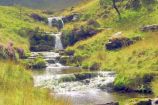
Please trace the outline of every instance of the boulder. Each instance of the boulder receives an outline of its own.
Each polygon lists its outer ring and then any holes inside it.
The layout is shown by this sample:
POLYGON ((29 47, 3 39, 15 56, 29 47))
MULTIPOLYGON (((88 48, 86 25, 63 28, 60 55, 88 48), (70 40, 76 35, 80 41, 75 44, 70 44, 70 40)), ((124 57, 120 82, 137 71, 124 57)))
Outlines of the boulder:
POLYGON ((147 25, 141 28, 141 31, 146 32, 151 32, 158 31, 158 24, 153 24, 155 25, 147 25))
POLYGON ((108 43, 105 44, 105 48, 108 50, 112 50, 121 49, 119 48, 130 46, 132 44, 136 43, 138 41, 142 40, 142 37, 140 35, 132 37, 133 38, 129 38, 122 36, 122 32, 118 32, 113 35, 112 36, 111 38, 110 36, 108 43))
POLYGON ((119 39, 116 39, 112 41, 109 41, 105 46, 107 50, 114 50, 119 49, 123 47, 129 46, 129 45, 133 44, 133 41, 128 38, 123 38, 119 39))

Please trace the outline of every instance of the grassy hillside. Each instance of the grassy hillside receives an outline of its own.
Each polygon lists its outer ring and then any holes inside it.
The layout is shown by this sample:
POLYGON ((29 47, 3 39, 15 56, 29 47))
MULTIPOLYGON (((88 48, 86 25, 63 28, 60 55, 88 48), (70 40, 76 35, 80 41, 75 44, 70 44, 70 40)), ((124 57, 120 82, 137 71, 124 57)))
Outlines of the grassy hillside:
POLYGON ((59 100, 54 98, 49 95, 49 91, 48 91, 44 89, 34 88, 33 85, 33 80, 31 76, 31 72, 27 70, 26 70, 20 65, 10 62, 2 61, 5 63, 0 62, 1 69, 0 72, 0 105, 70 105, 69 103, 61 99, 59 100))
MULTIPOLYGON (((6 61, 0 60, 0 68, 1 66, 0 73, 0 105, 69 105, 69 103, 61 99, 59 100, 50 95, 49 91, 45 89, 35 88, 33 85, 33 80, 32 76, 31 71, 27 70, 21 65, 17 63, 13 63, 13 61, 6 61)), ((9 42, 13 42, 14 43, 14 47, 22 48, 26 51, 29 51, 29 36, 25 30, 26 29, 33 30, 37 27, 38 27, 42 30, 46 31, 50 31, 53 29, 51 29, 46 25, 44 23, 38 22, 29 17, 31 16, 30 15, 34 13, 42 16, 46 15, 41 13, 43 12, 37 10, 33 10, 26 8, 18 7, 14 7, 0 6, 0 44, 6 46, 9 42), (20 12, 21 9, 21 14, 20 12)), ((3 51, 2 49, 1 47, 1 51, 3 51)))
POLYGON ((112 7, 111 3, 107 3, 105 7, 100 4, 100 0, 93 0, 73 9, 72 11, 68 10, 63 12, 63 14, 69 14, 73 12, 82 13, 80 21, 70 23, 66 25, 64 30, 72 29, 81 23, 85 26, 87 21, 91 19, 96 20, 100 24, 99 28, 103 28, 104 30, 94 36, 76 43, 75 45, 67 48, 67 51, 75 51, 75 56, 83 58, 82 62, 78 62, 82 67, 86 68, 90 67, 94 64, 99 64, 101 70, 111 70, 116 71, 117 75, 114 85, 119 88, 124 87, 136 89, 140 90, 146 88, 151 88, 155 96, 158 96, 157 86, 158 62, 158 55, 157 57, 158 51, 158 45, 157 47, 158 41, 157 32, 141 32, 140 27, 151 24, 158 24, 157 18, 158 8, 153 4, 148 5, 144 4, 138 9, 134 10, 135 9, 126 9, 122 7, 125 7, 126 1, 122 3, 116 3, 119 5, 119 9, 121 13, 121 19, 119 19, 117 13, 112 7), (144 39, 128 47, 113 51, 109 51, 105 49, 105 43, 107 43, 110 37, 117 32, 122 32, 124 36, 130 38, 136 36, 140 36, 144 39), (151 76, 155 78, 151 81, 152 83, 147 84, 148 86, 143 82, 145 78, 151 76))
POLYGON ((28 9, 27 8, 17 7, 19 6, 15 7, 0 6, 0 37, 0 41, 2 44, 6 44, 11 41, 15 44, 16 47, 21 47, 27 50, 28 50, 29 45, 28 40, 28 36, 30 35, 25 35, 25 32, 22 31, 25 29, 33 29, 33 30, 37 27, 38 27, 43 30, 48 31, 52 30, 46 25, 42 23, 38 22, 37 22, 31 18, 30 17, 31 14, 34 13, 38 14, 43 15, 41 11, 28 9), (20 12, 21 9, 21 14, 20 12))

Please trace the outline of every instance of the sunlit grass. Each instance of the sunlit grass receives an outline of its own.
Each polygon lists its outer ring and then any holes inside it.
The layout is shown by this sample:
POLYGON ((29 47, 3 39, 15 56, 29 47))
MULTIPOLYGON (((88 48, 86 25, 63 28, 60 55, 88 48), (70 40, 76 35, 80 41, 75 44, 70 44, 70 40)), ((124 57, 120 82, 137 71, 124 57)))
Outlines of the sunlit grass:
POLYGON ((5 60, 3 64, 1 60, 0 65, 1 68, 0 73, 0 105, 69 105, 71 104, 67 101, 69 100, 64 100, 60 98, 61 99, 56 99, 55 97, 50 95, 48 90, 46 89, 34 88, 33 85, 33 80, 31 76, 31 72, 27 70, 26 70, 20 65, 10 62, 8 64, 5 60))
POLYGON ((43 15, 41 11, 37 10, 32 10, 27 8, 16 6, 14 7, 0 6, 0 21, 1 19, 0 26, 0 39, 1 43, 5 44, 11 41, 15 44, 15 46, 21 47, 27 50, 28 50, 29 44, 27 35, 26 37, 23 37, 18 34, 18 32, 19 30, 23 28, 34 29, 37 27, 45 31, 51 31, 52 29, 45 24, 43 23, 37 22, 32 19, 31 19, 29 15, 31 15, 33 13, 40 14, 38 15, 43 15), (21 10, 21 15, 20 12, 20 8, 21 10))

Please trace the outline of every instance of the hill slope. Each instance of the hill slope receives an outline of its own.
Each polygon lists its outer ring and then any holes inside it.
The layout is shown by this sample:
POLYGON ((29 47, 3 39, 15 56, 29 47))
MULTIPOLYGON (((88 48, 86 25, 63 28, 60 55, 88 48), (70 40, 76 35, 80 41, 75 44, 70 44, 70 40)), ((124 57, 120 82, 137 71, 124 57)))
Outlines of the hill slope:
POLYGON ((42 23, 36 21, 31 18, 30 15, 34 13, 42 15, 43 14, 39 11, 37 11, 25 8, 18 7, 14 7, 0 6, 0 21, 1 19, 0 26, 0 38, 1 44, 6 44, 11 41, 15 44, 15 46, 24 48, 28 50, 29 45, 28 36, 29 35, 25 35, 25 33, 21 31, 24 29, 33 29, 33 30, 37 27, 46 31, 50 31, 51 29, 46 25, 42 23), (22 12, 20 15, 20 8, 22 12))
MULTIPOLYGON (((142 32, 139 28, 145 25, 158 24, 157 17, 158 17, 157 13, 158 11, 157 6, 151 3, 147 5, 143 2, 138 9, 128 8, 123 8, 127 5, 127 0, 123 2, 118 2, 117 4, 121 13, 121 19, 119 19, 117 14, 111 3, 104 4, 99 2, 102 0, 93 0, 75 8, 71 11, 68 10, 61 13, 64 14, 70 14, 74 12, 81 13, 80 20, 65 25, 64 31, 69 30, 69 32, 74 29, 83 25, 86 26, 89 20, 95 20, 101 25, 98 28, 104 29, 94 36, 83 40, 78 42, 74 45, 67 48, 67 51, 75 52, 74 57, 80 60, 76 63, 84 68, 90 68, 95 66, 99 67, 96 69, 107 70, 114 70, 118 74, 114 84, 118 90, 127 89, 131 89, 143 91, 148 89, 153 91, 156 97, 158 94, 156 87, 157 87, 158 73, 157 69, 158 65, 157 63, 158 55, 157 57, 158 48, 157 43, 158 45, 158 38, 157 36, 158 32, 142 32), (124 37, 131 38, 136 36, 140 36, 144 39, 137 42, 131 46, 112 51, 110 51, 105 48, 105 44, 108 43, 109 38, 117 32, 122 32, 124 37), (144 82, 144 78, 153 77, 153 79, 148 83, 144 82)), ((77 34, 74 34, 74 38, 77 34)))

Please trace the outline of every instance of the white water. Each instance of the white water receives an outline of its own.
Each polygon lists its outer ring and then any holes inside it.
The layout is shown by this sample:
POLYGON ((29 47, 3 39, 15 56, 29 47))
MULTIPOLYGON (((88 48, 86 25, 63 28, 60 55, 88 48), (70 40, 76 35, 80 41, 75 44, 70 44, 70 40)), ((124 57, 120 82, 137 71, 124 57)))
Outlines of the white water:
MULTIPOLYGON (((51 35, 55 36, 55 50, 63 50, 63 46, 61 41, 61 37, 62 33, 60 32, 56 33, 52 33, 51 35)), ((62 17, 51 17, 49 18, 48 19, 48 24, 51 28, 52 24, 52 23, 54 20, 58 22, 61 21, 62 25, 62 29, 64 27, 64 23, 62 19, 62 17)))
POLYGON ((48 19, 48 24, 51 28, 52 26, 52 22, 55 20, 57 22, 61 21, 62 25, 62 29, 64 27, 64 23, 62 19, 62 17, 51 17, 49 18, 48 19))
MULTIPOLYGON (((74 73, 77 73, 82 71, 78 68, 66 66, 64 66, 61 64, 59 62, 57 58, 61 57, 60 56, 59 53, 51 52, 37 52, 32 55, 35 55, 41 54, 43 55, 45 60, 48 61, 47 66, 47 67, 43 73, 41 73, 35 72, 33 77, 34 79, 34 84, 37 88, 38 87, 48 88, 52 90, 52 93, 55 93, 57 97, 62 97, 67 99, 68 98, 72 101, 73 105, 86 105, 103 104, 114 101, 114 96, 107 92, 111 87, 108 85, 110 84, 114 81, 115 77, 114 73, 112 72, 103 72, 99 71, 94 73, 97 73, 97 76, 92 78, 86 79, 81 81, 63 82, 59 81, 64 77, 70 77, 74 76, 74 73), (104 91, 100 89, 100 86, 104 87, 104 91)), ((50 35, 56 36, 55 37, 55 50, 63 50, 63 46, 60 38, 62 34, 61 32, 57 33, 51 33, 50 35)), ((52 27, 52 23, 53 19, 59 20, 62 21, 62 25, 64 26, 64 23, 61 17, 55 17, 51 18, 48 18, 48 25, 52 27)))
POLYGON ((61 78, 66 77, 70 77, 74 76, 74 73, 78 73, 81 72, 79 68, 72 67, 68 66, 64 66, 58 62, 57 58, 59 57, 59 54, 54 52, 37 52, 33 55, 41 54, 43 55, 45 60, 53 60, 56 62, 52 63, 47 63, 47 67, 43 73, 39 73, 35 72, 33 77, 34 79, 34 85, 37 87, 47 88, 51 89, 53 94, 55 93, 57 97, 68 98, 72 101, 73 105, 88 105, 101 104, 114 101, 115 100, 113 96, 109 92, 108 94, 108 90, 110 90, 110 88, 108 85, 114 81, 115 75, 113 72, 105 72, 99 71, 94 73, 97 73, 97 76, 92 78, 87 79, 80 81, 64 82, 60 82, 61 78), (103 86, 106 88, 103 90, 102 90, 98 87, 103 86))

